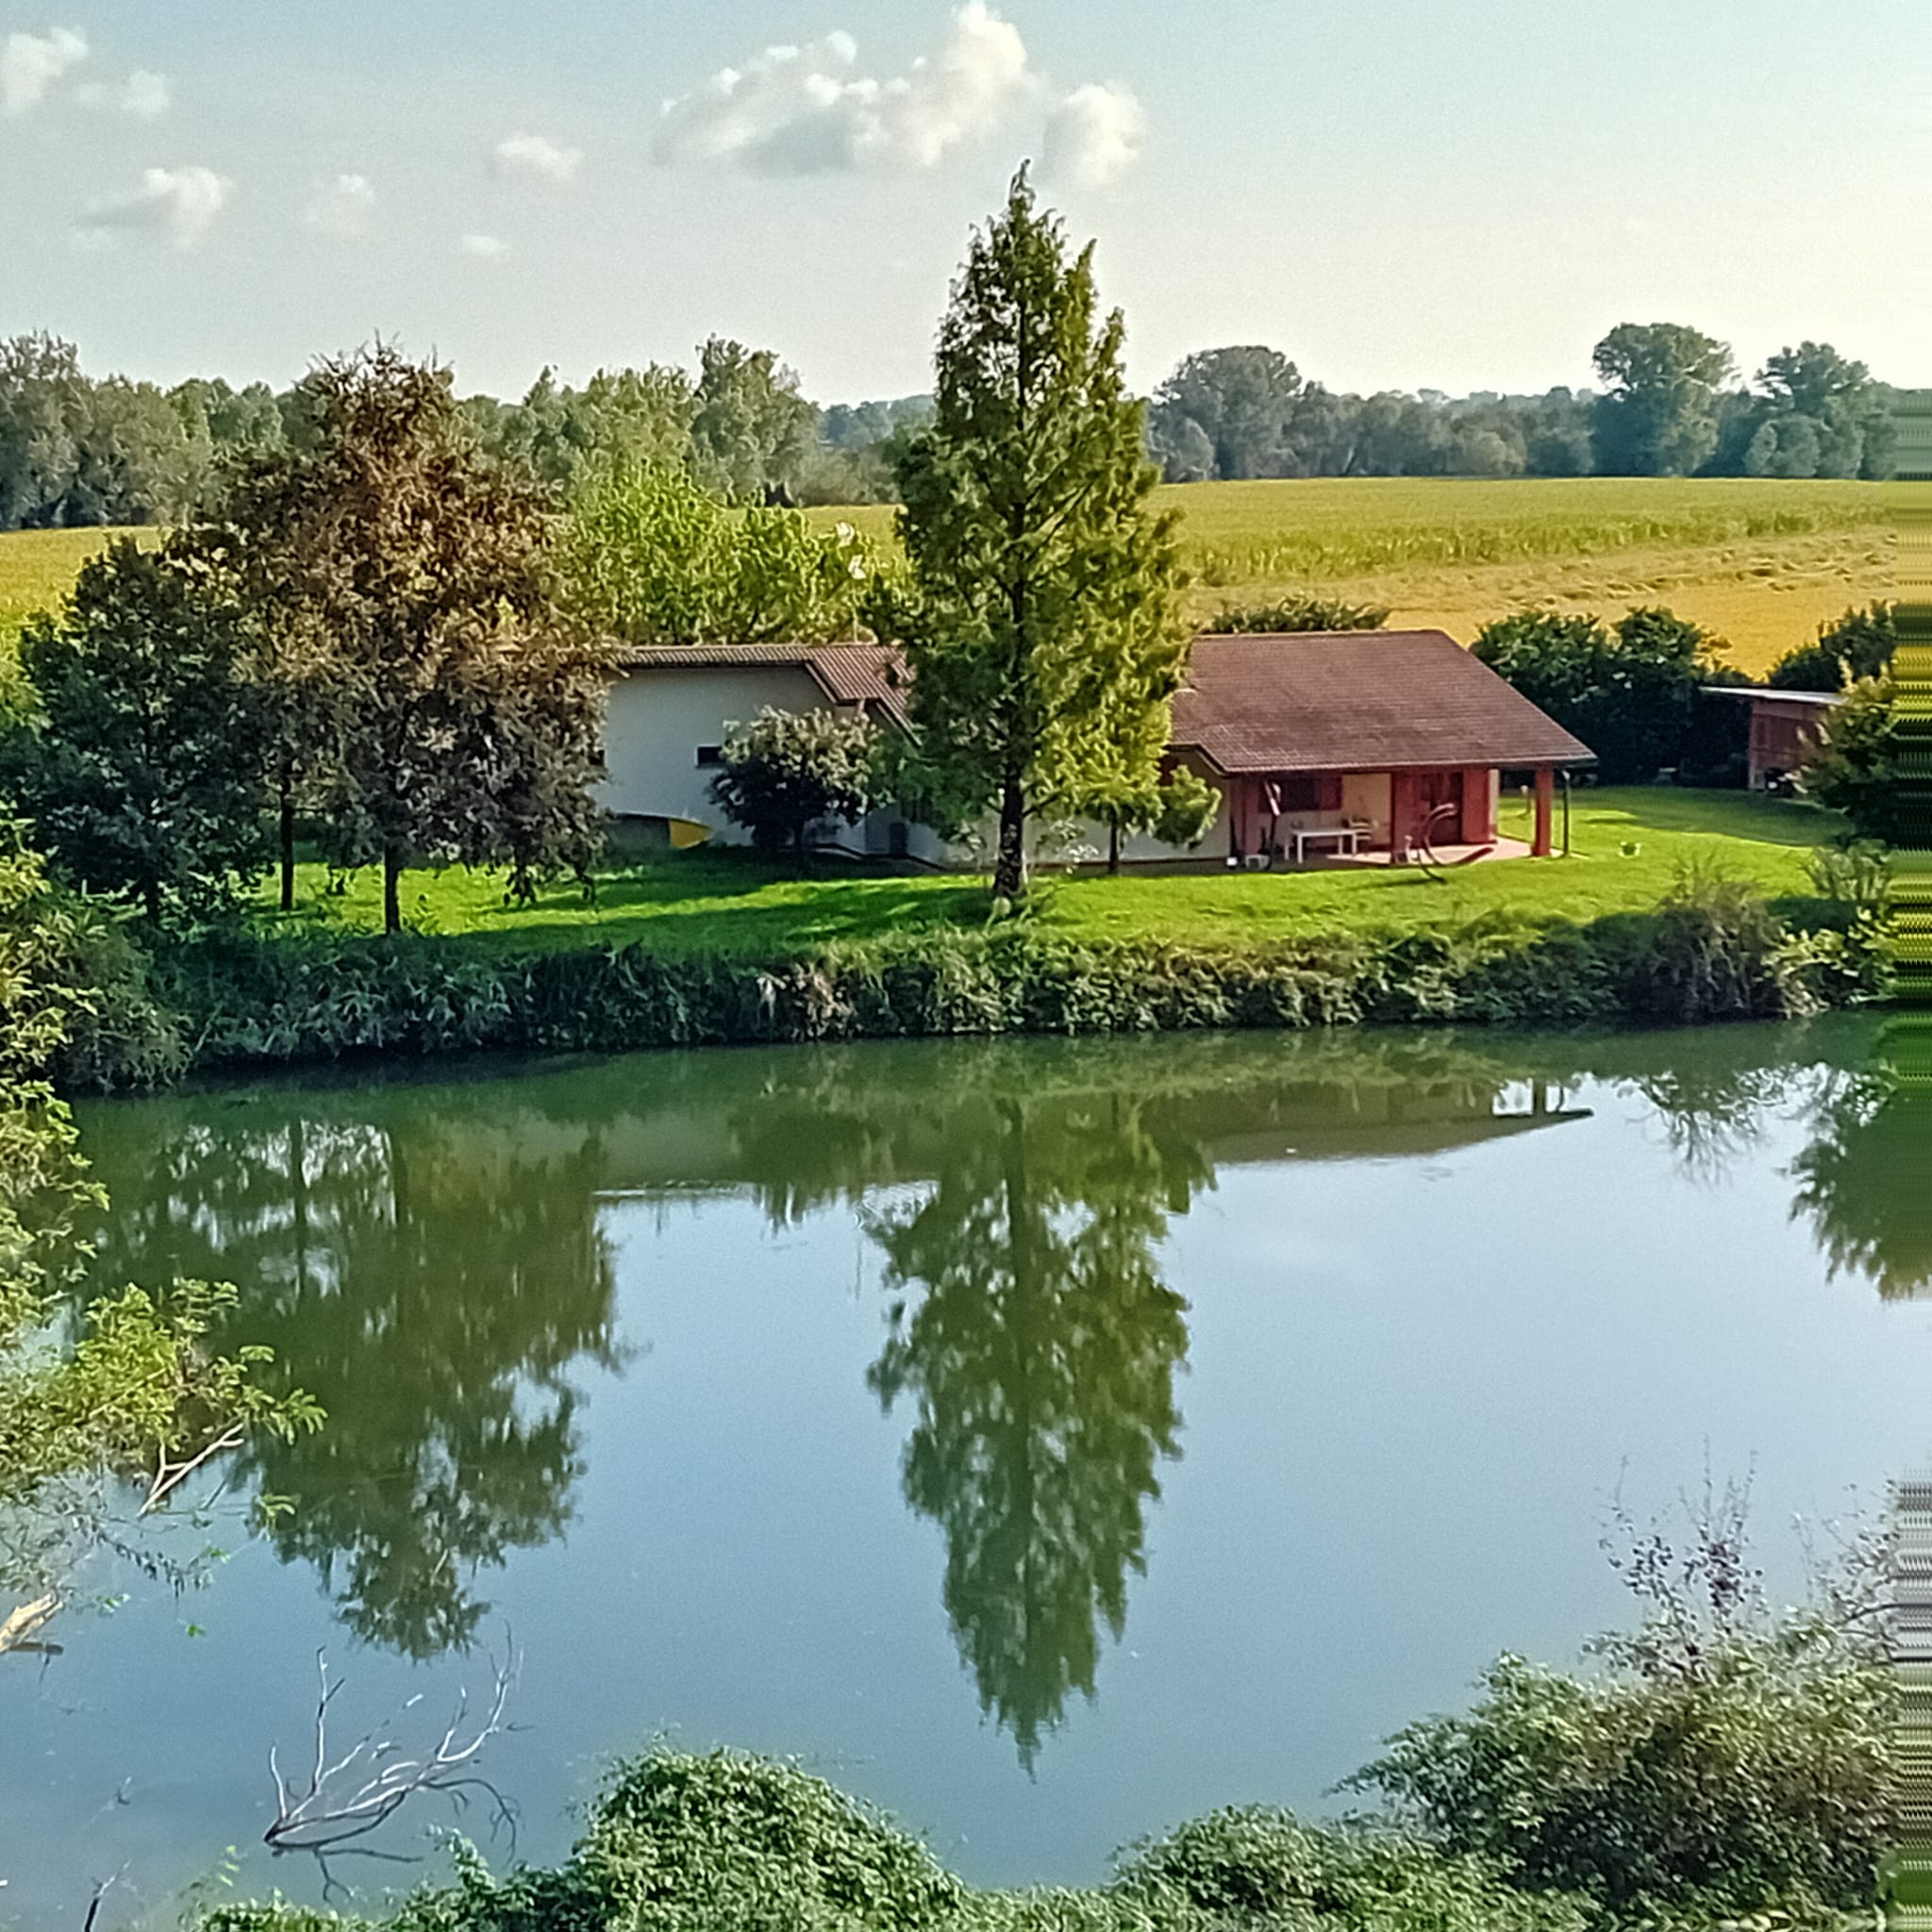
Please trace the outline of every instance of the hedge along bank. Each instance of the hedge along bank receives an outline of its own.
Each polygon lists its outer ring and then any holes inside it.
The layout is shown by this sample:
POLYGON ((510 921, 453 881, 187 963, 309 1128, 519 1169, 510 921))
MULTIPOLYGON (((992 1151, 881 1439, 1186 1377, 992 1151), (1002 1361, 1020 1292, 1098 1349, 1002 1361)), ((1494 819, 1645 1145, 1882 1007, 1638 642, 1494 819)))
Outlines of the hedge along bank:
POLYGON ((167 952, 155 962, 154 990, 183 1033, 184 1063, 202 1069, 316 1063, 356 1055, 425 1056, 486 1050, 585 1051, 1023 1033, 1074 1034, 1449 1022, 1553 1027, 1791 1017, 1878 996, 1884 985, 1878 925, 1824 904, 1789 922, 1741 886, 1705 882, 1650 912, 1534 925, 1489 920, 1438 934, 1356 934, 1234 947, 1069 940, 1014 921, 978 930, 913 933, 769 958, 657 953, 642 944, 505 956, 456 938, 218 939, 167 952))

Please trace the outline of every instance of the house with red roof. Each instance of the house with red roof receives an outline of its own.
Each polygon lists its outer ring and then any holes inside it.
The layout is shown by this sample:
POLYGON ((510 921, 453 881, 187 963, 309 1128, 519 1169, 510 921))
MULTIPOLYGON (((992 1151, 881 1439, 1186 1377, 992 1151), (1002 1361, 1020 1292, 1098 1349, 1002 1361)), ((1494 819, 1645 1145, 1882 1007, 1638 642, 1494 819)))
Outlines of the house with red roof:
MULTIPOLYGON (((1187 852, 1143 837, 1128 841, 1121 855, 1129 863, 1208 862, 1254 867, 1550 853, 1557 778, 1594 761, 1590 749, 1441 630, 1201 636, 1192 643, 1187 679, 1174 700, 1170 759, 1205 776, 1222 794, 1216 823, 1200 846, 1187 852), (1528 846, 1500 841, 1496 811, 1505 776, 1522 777, 1536 801, 1528 846)), ((903 666, 889 647, 851 644, 639 648, 615 652, 605 750, 605 803, 644 837, 679 845, 737 837, 710 798, 709 784, 731 729, 767 708, 861 709, 900 729, 907 724, 903 666)), ((896 810, 877 810, 859 825, 828 828, 826 842, 858 854, 904 856, 941 864, 963 858, 896 810)), ((1103 841, 1096 828, 1085 843, 1090 854, 1103 841)))

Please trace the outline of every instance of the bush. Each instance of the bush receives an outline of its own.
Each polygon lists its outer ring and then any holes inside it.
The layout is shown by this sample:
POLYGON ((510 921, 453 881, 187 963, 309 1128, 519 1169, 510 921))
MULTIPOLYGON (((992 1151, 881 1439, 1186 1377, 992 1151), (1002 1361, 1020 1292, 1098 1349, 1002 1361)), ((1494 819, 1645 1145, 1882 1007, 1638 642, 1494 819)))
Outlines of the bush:
POLYGON ((1430 1718, 1406 1728, 1349 1786, 1382 1790, 1442 1850, 1486 1859, 1510 1885, 1587 1895, 1612 1925, 1707 1924, 1761 1913, 1824 1925, 1872 1904, 1878 1862, 1897 1826, 1891 1674, 1870 1614, 1880 1596, 1857 1563, 1815 1602, 1786 1611, 1769 1607, 1744 1545, 1742 1492, 1707 1496, 1684 1551, 1655 1530, 1632 1541, 1619 1566, 1648 1609, 1637 1630, 1597 1640, 1598 1674, 1568 1674, 1505 1656, 1486 1674, 1477 1704, 1466 1716, 1430 1718))
POLYGON ((789 850, 803 865, 813 828, 826 822, 857 823, 874 802, 876 729, 867 715, 824 708, 797 712, 767 708, 749 725, 735 725, 723 750, 723 765, 711 784, 712 794, 726 817, 751 834, 754 843, 764 850, 789 850))
POLYGON ((1820 626, 1817 641, 1790 649, 1774 662, 1765 680, 1772 688, 1808 691, 1835 692, 1858 680, 1882 677, 1889 673, 1896 644, 1895 605, 1879 600, 1863 608, 1854 608, 1820 626))
POLYGON ((464 939, 281 938, 233 936, 176 946, 158 958, 154 979, 205 1067, 321 1062, 364 1053, 427 1055, 485 1049, 614 1052, 672 1046, 1026 1033, 1075 1034, 1450 1022, 1550 1026, 1793 1016, 1870 993, 1877 983, 1881 947, 1876 925, 1822 908, 1825 931, 1792 931, 1740 884, 1690 880, 1657 914, 1614 916, 1585 926, 1488 919, 1443 934, 1351 935, 1248 947, 1074 941, 1016 922, 984 929, 917 932, 789 957, 660 956, 641 945, 507 955, 464 939))
POLYGON ((1485 625, 1471 647, 1474 654, 1591 748, 1598 757, 1598 774, 1605 783, 1646 783, 1661 770, 1680 766, 1690 742, 1698 687, 1721 675, 1719 640, 1663 608, 1632 609, 1610 629, 1596 617, 1528 610, 1485 625))
POLYGON ((1382 629, 1391 615, 1389 608, 1355 603, 1314 594, 1291 595, 1262 604, 1224 606, 1202 626, 1208 634, 1260 634, 1357 631, 1382 629))

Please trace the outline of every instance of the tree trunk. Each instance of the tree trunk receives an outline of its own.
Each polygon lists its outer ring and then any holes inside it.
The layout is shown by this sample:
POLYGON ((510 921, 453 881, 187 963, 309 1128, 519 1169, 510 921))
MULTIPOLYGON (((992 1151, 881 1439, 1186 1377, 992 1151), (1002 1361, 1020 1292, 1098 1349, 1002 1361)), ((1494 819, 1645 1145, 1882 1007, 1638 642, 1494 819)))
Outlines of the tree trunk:
POLYGON ((1009 774, 1005 783, 1001 804, 993 892, 996 898, 1017 900, 1024 889, 1026 874, 1024 843, 1025 808, 1020 777, 1009 774))
POLYGON ((285 768, 282 777, 279 801, 280 884, 280 910, 288 914, 294 909, 295 864, 294 854, 294 835, 295 820, 291 774, 285 768))
POLYGON ((401 930, 399 882, 403 867, 403 858, 399 848, 386 844, 383 855, 384 891, 384 935, 394 935, 401 930))
POLYGON ((1109 836, 1108 870, 1109 875, 1118 875, 1121 862, 1121 828, 1116 821, 1108 825, 1109 836))

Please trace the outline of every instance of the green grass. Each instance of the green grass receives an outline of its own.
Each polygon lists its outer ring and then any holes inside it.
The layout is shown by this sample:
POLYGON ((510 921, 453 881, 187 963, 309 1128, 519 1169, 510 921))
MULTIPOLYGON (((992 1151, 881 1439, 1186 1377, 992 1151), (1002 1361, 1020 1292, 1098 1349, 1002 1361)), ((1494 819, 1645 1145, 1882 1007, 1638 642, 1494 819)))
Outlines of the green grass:
MULTIPOLYGON (((1704 865, 1749 881, 1772 899, 1808 894, 1807 852, 1840 827, 1835 817, 1807 806, 1734 792, 1606 788, 1574 795, 1570 858, 1500 861, 1460 868, 1440 883, 1405 870, 1249 874, 1044 875, 1036 917, 1042 928, 1080 939, 1241 944, 1312 934, 1449 926, 1488 915, 1587 921, 1604 914, 1654 908, 1688 864, 1704 865)), ((547 888, 531 908, 508 907, 499 875, 458 870, 405 877, 405 918, 425 932, 476 934, 493 948, 517 949, 643 941, 659 952, 769 957, 909 928, 982 924, 988 911, 984 881, 966 876, 832 867, 804 878, 743 853, 694 851, 604 876, 591 903, 573 884, 547 888)), ((300 868, 297 925, 320 919, 356 931, 379 929, 379 880, 373 871, 353 875, 344 893, 331 896, 321 867, 300 868)), ((1526 837, 1528 806, 1510 798, 1502 810, 1505 836, 1526 837)))

